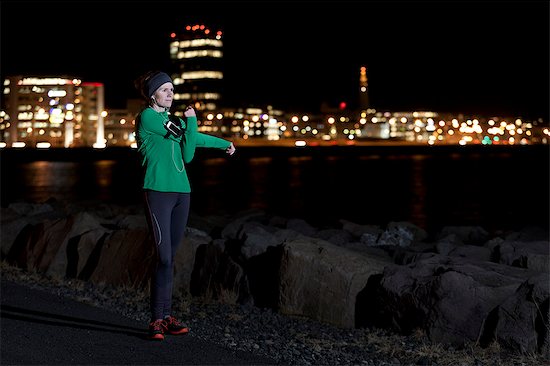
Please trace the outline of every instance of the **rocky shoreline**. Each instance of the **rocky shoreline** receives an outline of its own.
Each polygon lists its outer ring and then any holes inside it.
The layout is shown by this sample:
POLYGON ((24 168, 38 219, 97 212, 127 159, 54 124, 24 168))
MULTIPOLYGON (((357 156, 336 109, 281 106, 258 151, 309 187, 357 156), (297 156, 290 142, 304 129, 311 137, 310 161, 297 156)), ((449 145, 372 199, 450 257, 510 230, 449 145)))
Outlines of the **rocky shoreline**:
MULTIPOLYGON (((503 351, 497 345, 483 349, 473 343, 460 350, 430 342, 424 334, 418 333, 408 336, 402 336, 387 330, 373 328, 345 329, 304 318, 281 315, 269 309, 263 309, 250 305, 232 305, 215 302, 204 302, 198 299, 176 296, 174 303, 175 313, 187 322, 191 329, 190 335, 219 344, 229 349, 249 352, 271 358, 281 365, 370 365, 374 366, 401 365, 458 366, 539 366, 545 364, 543 359, 535 355, 519 355, 503 351)), ((2 261, 1 266, 2 279, 12 281, 116 312, 123 316, 143 322, 145 330, 149 316, 146 291, 129 288, 112 286, 98 286, 87 282, 71 279, 56 279, 40 273, 26 271, 2 261)))
MULTIPOLYGON (((339 227, 316 228, 299 219, 272 216, 252 210, 233 217, 202 217, 191 214, 187 235, 176 259, 174 312, 190 326, 193 336, 213 342, 232 350, 249 352, 270 358, 282 365, 488 365, 537 365, 548 364, 548 242, 548 231, 533 228, 518 232, 487 233, 482 227, 448 227, 435 235, 435 241, 427 240, 428 233, 406 222, 391 223, 386 227, 360 225, 342 220, 339 227)), ((140 207, 50 201, 42 204, 17 203, 1 209, 1 274, 4 279, 42 289, 115 312, 143 323, 145 329, 149 318, 147 285, 150 254, 146 225, 140 207)))

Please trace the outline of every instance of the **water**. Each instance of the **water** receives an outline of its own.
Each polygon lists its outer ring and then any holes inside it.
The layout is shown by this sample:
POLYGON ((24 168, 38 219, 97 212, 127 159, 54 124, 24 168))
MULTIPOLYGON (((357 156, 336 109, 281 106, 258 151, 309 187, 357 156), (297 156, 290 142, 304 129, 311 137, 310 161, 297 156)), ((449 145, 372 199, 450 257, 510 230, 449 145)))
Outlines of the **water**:
MULTIPOLYGON (((490 230, 513 230, 533 225, 549 229, 549 155, 547 146, 403 147, 349 147, 289 148, 240 148, 232 158, 217 150, 200 150, 188 168, 192 189, 192 210, 200 215, 231 214, 250 209, 259 209, 282 216, 303 218, 315 225, 328 225, 344 219, 363 224, 385 225, 391 221, 408 221, 432 232, 446 225, 478 225, 490 230)), ((51 198, 75 201, 99 201, 118 204, 141 204, 141 172, 136 151, 127 149, 93 150, 17 151, 10 149, 1 152, 1 205, 5 207, 15 201, 41 202, 51 198)))

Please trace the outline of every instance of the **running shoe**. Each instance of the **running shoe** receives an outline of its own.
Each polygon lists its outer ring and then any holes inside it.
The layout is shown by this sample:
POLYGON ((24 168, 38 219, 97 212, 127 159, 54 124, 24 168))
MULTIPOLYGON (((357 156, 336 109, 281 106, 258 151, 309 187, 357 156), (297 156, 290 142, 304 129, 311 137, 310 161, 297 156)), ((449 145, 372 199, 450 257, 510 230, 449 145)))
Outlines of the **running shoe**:
POLYGON ((189 332, 189 328, 185 326, 174 317, 172 316, 168 316, 163 320, 164 322, 164 327, 166 332, 173 335, 185 334, 189 332))
POLYGON ((161 319, 156 319, 158 320, 152 321, 149 325, 149 338, 153 340, 164 340, 165 321, 161 319))

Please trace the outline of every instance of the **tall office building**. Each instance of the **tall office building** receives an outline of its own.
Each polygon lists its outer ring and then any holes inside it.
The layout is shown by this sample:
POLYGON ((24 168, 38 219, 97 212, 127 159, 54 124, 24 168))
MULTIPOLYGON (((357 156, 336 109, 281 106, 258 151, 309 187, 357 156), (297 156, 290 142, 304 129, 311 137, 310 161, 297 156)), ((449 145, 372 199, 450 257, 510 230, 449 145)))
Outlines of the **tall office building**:
POLYGON ((187 105, 193 105, 197 111, 211 111, 217 108, 222 97, 223 69, 223 51, 222 32, 213 30, 203 25, 187 25, 182 33, 171 33, 170 54, 173 70, 172 75, 175 91, 173 107, 174 114, 181 115, 187 105))

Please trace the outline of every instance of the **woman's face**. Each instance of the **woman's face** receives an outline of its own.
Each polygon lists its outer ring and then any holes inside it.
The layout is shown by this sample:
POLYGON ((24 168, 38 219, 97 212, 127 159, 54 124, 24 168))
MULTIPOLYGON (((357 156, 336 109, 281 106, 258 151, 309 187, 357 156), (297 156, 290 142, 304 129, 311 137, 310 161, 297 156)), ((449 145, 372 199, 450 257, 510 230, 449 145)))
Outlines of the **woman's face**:
POLYGON ((172 104, 173 100, 174 90, 172 82, 166 82, 158 88, 155 92, 153 96, 157 105, 166 108, 170 108, 172 104))

